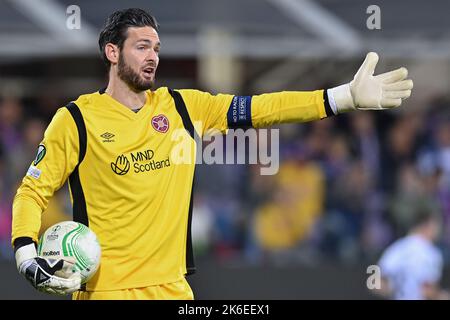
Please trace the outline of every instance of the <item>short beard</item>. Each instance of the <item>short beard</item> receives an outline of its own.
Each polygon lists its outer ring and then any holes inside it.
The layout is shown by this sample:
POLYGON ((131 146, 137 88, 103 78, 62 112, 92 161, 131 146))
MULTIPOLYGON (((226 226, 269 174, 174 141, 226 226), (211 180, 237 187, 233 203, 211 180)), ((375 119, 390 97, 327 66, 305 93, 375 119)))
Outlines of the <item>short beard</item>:
POLYGON ((133 70, 126 62, 124 57, 120 51, 118 66, 118 74, 119 78, 123 81, 135 92, 140 92, 154 88, 155 81, 153 80, 146 81, 141 79, 140 75, 133 70))

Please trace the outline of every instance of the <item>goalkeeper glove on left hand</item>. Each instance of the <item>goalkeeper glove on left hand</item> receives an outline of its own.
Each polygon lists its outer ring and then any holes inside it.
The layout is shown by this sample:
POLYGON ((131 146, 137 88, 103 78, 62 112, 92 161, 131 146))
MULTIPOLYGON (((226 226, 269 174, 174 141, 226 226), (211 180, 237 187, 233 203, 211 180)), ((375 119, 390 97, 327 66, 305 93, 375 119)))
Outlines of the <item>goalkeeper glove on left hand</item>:
POLYGON ((410 96, 413 85, 413 80, 405 80, 408 74, 407 68, 401 68, 388 72, 374 76, 374 71, 379 58, 375 52, 368 52, 366 58, 351 82, 328 90, 329 103, 335 113, 341 113, 357 109, 360 110, 380 110, 394 108, 400 106, 402 101, 410 96))
POLYGON ((81 283, 81 278, 79 273, 72 271, 75 263, 75 259, 63 258, 55 259, 38 257, 34 243, 32 243, 19 247, 16 251, 15 255, 18 271, 39 291, 53 294, 64 295, 72 293, 80 289, 81 283))

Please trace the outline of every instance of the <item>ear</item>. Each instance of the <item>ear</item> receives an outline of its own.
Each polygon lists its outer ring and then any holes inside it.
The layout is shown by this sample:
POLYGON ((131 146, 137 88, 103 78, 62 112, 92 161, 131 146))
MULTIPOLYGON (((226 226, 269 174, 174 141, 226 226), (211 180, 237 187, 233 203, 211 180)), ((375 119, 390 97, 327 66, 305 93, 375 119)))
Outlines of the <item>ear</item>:
POLYGON ((105 54, 107 58, 111 63, 112 64, 117 64, 119 59, 120 49, 115 45, 111 43, 107 43, 105 46, 105 54))

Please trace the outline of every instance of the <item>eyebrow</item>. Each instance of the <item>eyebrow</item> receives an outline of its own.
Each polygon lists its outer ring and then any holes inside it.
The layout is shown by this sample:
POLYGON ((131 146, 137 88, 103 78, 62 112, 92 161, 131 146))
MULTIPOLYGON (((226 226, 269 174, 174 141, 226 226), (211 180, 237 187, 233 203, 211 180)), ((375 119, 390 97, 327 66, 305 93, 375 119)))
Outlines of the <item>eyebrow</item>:
MULTIPOLYGON (((153 42, 151 40, 145 39, 140 39, 135 43, 143 42, 147 43, 151 45, 152 45, 153 42)), ((159 40, 156 44, 157 46, 161 46, 161 42, 159 40)))

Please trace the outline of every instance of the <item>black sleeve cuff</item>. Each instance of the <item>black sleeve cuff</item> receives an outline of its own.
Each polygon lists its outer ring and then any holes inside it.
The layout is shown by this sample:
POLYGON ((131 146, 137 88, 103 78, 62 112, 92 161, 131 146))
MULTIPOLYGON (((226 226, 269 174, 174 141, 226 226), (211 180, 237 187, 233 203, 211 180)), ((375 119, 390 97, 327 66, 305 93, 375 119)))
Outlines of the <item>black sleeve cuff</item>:
POLYGON ((19 237, 15 239, 13 244, 14 248, 14 252, 15 252, 21 247, 33 243, 36 245, 32 239, 33 238, 27 237, 19 237))
POLYGON ((326 116, 328 117, 333 116, 335 115, 331 108, 330 104, 329 103, 328 92, 327 94, 328 89, 324 89, 323 94, 324 103, 326 116))

